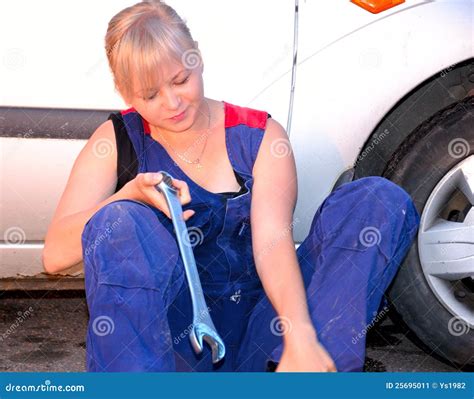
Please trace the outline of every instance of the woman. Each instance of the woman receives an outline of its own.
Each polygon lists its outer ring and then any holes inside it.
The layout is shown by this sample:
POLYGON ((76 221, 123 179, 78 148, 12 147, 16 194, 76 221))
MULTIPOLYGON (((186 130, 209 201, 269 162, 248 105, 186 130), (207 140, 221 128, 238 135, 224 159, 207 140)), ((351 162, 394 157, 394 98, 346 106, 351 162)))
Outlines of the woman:
POLYGON ((204 97, 203 65, 197 45, 183 21, 172 8, 160 1, 148 1, 124 9, 111 19, 106 36, 106 52, 116 88, 130 108, 114 114, 95 131, 76 161, 45 240, 44 269, 53 273, 83 260, 90 319, 87 334, 87 371, 268 371, 322 371, 362 371, 364 362, 365 338, 362 333, 377 314, 385 292, 409 248, 418 228, 419 216, 407 192, 381 177, 367 177, 341 186, 327 197, 313 217, 310 232, 296 252, 291 232, 297 190, 295 162, 285 130, 268 113, 204 97), (181 202, 210 315, 227 348, 225 358, 213 365, 208 345, 200 355, 194 353, 188 337, 192 316, 189 290, 165 198, 154 188, 161 179, 160 169, 172 175, 181 202), (104 143, 115 150, 103 154, 104 143))

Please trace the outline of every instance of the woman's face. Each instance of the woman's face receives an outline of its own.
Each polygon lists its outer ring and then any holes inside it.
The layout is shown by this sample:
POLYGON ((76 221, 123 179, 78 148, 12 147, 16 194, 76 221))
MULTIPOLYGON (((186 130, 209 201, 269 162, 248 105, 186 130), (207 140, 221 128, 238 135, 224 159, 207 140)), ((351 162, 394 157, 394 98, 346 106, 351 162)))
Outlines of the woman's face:
MULTIPOLYGON (((203 68, 202 63, 191 69, 185 67, 182 63, 175 62, 162 65, 160 87, 150 92, 141 92, 136 90, 130 104, 150 125, 151 130, 154 127, 161 132, 170 133, 176 133, 188 131, 188 130, 199 131, 207 128, 208 119, 207 111, 203 106, 203 101, 204 97, 202 76, 203 68), (178 118, 170 119, 173 117, 184 112, 185 113, 178 118)), ((134 88, 138 87, 138 83, 132 76, 134 88)))

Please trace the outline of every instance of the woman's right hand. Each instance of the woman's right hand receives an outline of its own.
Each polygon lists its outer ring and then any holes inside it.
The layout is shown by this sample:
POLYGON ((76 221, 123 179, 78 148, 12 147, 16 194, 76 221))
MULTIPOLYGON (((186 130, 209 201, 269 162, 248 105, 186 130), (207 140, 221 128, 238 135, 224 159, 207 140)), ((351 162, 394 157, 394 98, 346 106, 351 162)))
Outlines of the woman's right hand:
MULTIPOLYGON (((131 199, 146 203, 160 210, 171 219, 171 214, 164 195, 155 188, 156 185, 160 183, 163 177, 161 173, 157 172, 158 173, 147 172, 149 173, 138 173, 136 177, 125 184, 124 188, 131 199)), ((186 182, 184 181, 172 178, 173 185, 178 189, 178 195, 181 205, 188 204, 191 200, 189 188, 186 182)), ((183 212, 183 219, 186 221, 195 214, 194 210, 189 209, 183 212)))

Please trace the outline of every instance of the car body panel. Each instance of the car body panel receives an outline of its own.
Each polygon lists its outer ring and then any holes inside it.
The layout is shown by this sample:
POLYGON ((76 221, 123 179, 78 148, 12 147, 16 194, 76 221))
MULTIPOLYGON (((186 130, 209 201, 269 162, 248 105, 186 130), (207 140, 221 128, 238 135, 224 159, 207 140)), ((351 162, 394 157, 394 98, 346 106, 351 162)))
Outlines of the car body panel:
MULTIPOLYGON (((300 1, 298 11, 298 53, 290 135, 298 170, 298 202, 295 214, 295 243, 300 242, 308 231, 313 213, 331 190, 339 175, 353 165, 371 132, 387 112, 416 85, 445 68, 472 56, 470 43, 472 2, 410 1, 381 13, 374 15, 345 0, 332 1, 300 1)), ((0 44, 3 61, 0 65, 0 106, 3 110, 0 126, 1 161, 2 169, 1 227, 4 234, 0 249, 1 264, 0 278, 35 274, 43 272, 40 256, 45 233, 77 155, 87 142, 85 136, 60 131, 69 121, 58 123, 57 131, 46 133, 25 113, 24 123, 19 129, 7 119, 9 107, 32 107, 83 111, 85 121, 98 110, 119 110, 127 107, 114 89, 103 47, 103 40, 109 19, 122 8, 134 4, 127 1, 86 2, 62 4, 50 1, 6 4, 5 23, 0 25, 0 35, 9 39, 0 44), (11 227, 20 227, 24 235, 20 246, 4 232, 15 233, 11 227), (24 6, 29 8, 29 14, 22 13, 24 6), (62 20, 56 15, 68 15, 62 20)), ((284 126, 288 123, 293 63, 294 1, 248 0, 229 2, 177 0, 169 3, 187 20, 203 54, 206 96, 241 105, 266 110, 284 126)), ((43 116, 54 121, 55 113, 43 116)))

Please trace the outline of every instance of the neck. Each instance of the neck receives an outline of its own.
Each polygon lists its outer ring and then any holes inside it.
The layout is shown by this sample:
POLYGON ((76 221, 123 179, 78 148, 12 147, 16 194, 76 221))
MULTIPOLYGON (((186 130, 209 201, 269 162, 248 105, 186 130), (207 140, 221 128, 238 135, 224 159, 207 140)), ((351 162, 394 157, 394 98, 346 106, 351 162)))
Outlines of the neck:
MULTIPOLYGON (((208 129, 209 125, 212 129, 212 111, 210 101, 208 107, 205 100, 203 100, 200 105, 196 113, 196 119, 194 124, 189 128, 183 131, 177 132, 170 131, 150 125, 151 135, 155 140, 159 141, 166 146, 172 146, 177 151, 188 149, 190 145, 196 143, 198 148, 201 148, 198 143, 203 143, 209 133, 208 129)), ((194 150, 190 149, 191 153, 194 150)))

